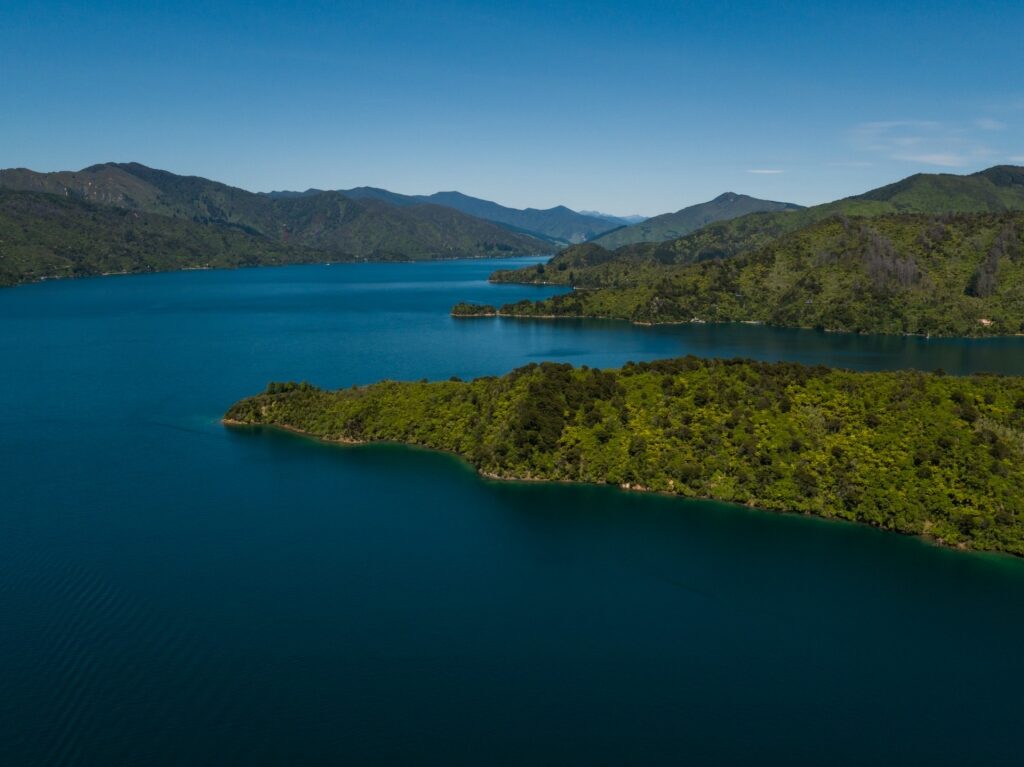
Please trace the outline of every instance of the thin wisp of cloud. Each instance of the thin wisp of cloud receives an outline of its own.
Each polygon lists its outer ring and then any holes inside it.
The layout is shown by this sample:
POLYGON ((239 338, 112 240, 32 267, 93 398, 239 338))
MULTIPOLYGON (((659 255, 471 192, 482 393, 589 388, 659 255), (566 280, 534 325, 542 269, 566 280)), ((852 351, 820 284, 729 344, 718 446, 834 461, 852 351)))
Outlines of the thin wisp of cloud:
POLYGON ((979 129, 987 131, 999 131, 1006 130, 1008 126, 1005 122, 989 118, 979 118, 975 120, 975 124, 979 129))
POLYGON ((961 168, 985 161, 997 153, 986 142, 974 134, 979 131, 990 133, 1002 130, 1006 126, 1002 122, 986 118, 979 118, 971 124, 960 124, 926 120, 901 120, 865 122, 854 127, 850 134, 852 146, 863 152, 882 156, 888 159, 946 168, 961 168))

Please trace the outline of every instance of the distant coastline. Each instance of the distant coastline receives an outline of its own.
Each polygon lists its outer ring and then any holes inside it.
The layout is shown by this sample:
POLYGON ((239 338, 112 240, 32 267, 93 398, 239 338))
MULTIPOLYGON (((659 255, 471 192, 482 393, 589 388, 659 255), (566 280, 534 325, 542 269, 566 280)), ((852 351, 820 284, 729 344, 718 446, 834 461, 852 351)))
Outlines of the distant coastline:
POLYGON ((402 260, 396 259, 369 259, 371 258, 298 261, 282 263, 219 265, 188 265, 157 269, 141 268, 137 270, 125 270, 90 273, 44 275, 31 277, 15 282, 0 281, 0 288, 14 288, 47 282, 163 274, 196 271, 236 271, 248 269, 260 269, 301 266, 339 266, 365 264, 413 264, 436 263, 456 261, 475 261, 542 258, 548 258, 546 254, 525 254, 521 255, 438 256, 434 258, 402 260))

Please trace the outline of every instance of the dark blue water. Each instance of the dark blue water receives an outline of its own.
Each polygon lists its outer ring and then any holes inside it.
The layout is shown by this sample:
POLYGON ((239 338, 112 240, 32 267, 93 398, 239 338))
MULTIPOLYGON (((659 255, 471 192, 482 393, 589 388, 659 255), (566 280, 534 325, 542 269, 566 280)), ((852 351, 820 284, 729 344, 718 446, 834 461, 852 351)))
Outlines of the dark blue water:
POLYGON ((1019 760, 1024 621, 1024 561, 964 554, 856 526, 597 488, 484 482, 453 457, 392 446, 332 448, 282 434, 224 430, 217 421, 227 406, 273 379, 303 378, 331 387, 380 379, 488 375, 539 359, 603 366, 686 353, 796 360, 861 368, 915 367, 1024 373, 1024 342, 1017 339, 975 342, 845 336, 744 326, 643 328, 608 322, 452 321, 446 311, 458 299, 503 303, 552 290, 487 284, 484 278, 500 261, 199 272, 40 284, 0 292, 0 764, 579 764, 864 763, 1005 764, 1019 760))

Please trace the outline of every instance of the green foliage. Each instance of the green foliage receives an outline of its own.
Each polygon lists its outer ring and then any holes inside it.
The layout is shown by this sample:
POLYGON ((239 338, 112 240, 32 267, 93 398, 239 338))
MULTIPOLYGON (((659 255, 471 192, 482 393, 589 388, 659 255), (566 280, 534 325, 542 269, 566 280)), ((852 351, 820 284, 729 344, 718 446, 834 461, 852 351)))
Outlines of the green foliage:
POLYGON ((666 266, 692 263, 746 254, 769 244, 777 238, 836 216, 874 217, 904 213, 915 213, 939 215, 953 213, 994 213, 1024 210, 1024 167, 998 166, 967 176, 946 174, 919 174, 861 195, 803 209, 751 213, 705 225, 690 234, 667 241, 635 242, 623 245, 614 238, 634 227, 601 238, 595 243, 565 249, 553 258, 543 280, 528 269, 495 272, 491 279, 497 282, 541 282, 598 288, 651 283, 654 274, 666 266), (573 270, 573 282, 569 280, 569 270, 573 270))
POLYGON ((915 372, 862 373, 785 363, 771 364, 743 360, 717 361, 686 357, 603 371, 552 363, 532 364, 502 376, 459 382, 383 383, 329 393, 304 384, 272 384, 265 393, 237 402, 225 416, 229 421, 285 427, 333 441, 398 441, 462 454, 488 476, 607 483, 855 521, 910 534, 927 534, 947 544, 1024 554, 1024 379, 990 376, 956 377, 915 372))
POLYGON ((732 193, 725 193, 710 201, 688 207, 678 211, 653 217, 635 225, 622 228, 596 238, 596 242, 605 248, 612 249, 636 243, 649 242, 660 242, 677 239, 717 221, 725 221, 757 212, 775 212, 800 210, 801 206, 780 202, 775 202, 732 193))
MULTIPOLYGON (((752 322, 850 332, 973 336, 1021 333, 1024 325, 1024 212, 955 214, 936 216, 897 214, 868 218, 833 217, 777 238, 746 254, 685 264, 630 263, 620 260, 604 260, 593 244, 585 256, 591 265, 571 261, 568 269, 581 289, 536 303, 525 302, 501 307, 499 314, 523 316, 577 316, 618 318, 647 323, 680 322, 752 322)), ((560 274, 558 258, 547 269, 548 276, 560 274)))
POLYGON ((36 279, 122 271, 157 271, 206 265, 229 266, 284 263, 289 261, 400 260, 524 255, 551 252, 551 245, 450 208, 434 205, 395 206, 378 200, 354 200, 334 191, 284 198, 256 194, 198 177, 184 177, 132 163, 99 165, 77 172, 42 174, 20 169, 0 171, 0 285, 36 279))
POLYGON ((459 318, 491 317, 496 315, 497 311, 494 306, 483 304, 476 304, 464 302, 460 302, 453 307, 451 311, 451 316, 459 318))
POLYGON ((186 268, 231 267, 311 262, 321 257, 307 249, 269 241, 231 228, 199 225, 192 222, 163 216, 92 204, 78 199, 43 193, 0 191, 0 286, 56 277, 80 277, 114 273, 162 271, 186 268))

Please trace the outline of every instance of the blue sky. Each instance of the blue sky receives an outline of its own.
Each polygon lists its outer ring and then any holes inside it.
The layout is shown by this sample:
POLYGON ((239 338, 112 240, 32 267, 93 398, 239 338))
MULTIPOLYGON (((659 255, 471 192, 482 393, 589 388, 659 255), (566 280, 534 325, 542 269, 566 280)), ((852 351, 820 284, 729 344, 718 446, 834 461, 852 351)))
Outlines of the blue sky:
POLYGON ((809 204, 857 193, 916 172, 968 172, 1004 162, 1024 163, 1024 66, 1020 62, 1024 2, 668 2, 236 2, 0 2, 0 165, 46 170, 75 169, 106 160, 129 161, 209 177, 253 190, 380 186, 409 194, 455 189, 517 207, 562 205, 622 214, 665 212, 731 191, 809 204))

